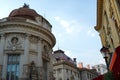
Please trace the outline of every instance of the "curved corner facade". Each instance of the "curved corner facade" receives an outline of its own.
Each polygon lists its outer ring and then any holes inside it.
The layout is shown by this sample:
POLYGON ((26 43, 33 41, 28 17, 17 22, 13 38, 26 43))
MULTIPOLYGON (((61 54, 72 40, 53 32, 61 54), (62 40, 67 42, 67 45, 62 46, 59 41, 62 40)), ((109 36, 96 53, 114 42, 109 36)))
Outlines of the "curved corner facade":
POLYGON ((51 31, 52 26, 51 25, 46 19, 39 15, 34 17, 35 20, 30 19, 30 18, 18 16, 14 16, 1 19, 0 20, 0 78, 2 78, 4 80, 31 80, 29 79, 36 80, 53 80, 52 70, 52 66, 51 57, 52 49, 54 46, 56 42, 55 38, 51 31))

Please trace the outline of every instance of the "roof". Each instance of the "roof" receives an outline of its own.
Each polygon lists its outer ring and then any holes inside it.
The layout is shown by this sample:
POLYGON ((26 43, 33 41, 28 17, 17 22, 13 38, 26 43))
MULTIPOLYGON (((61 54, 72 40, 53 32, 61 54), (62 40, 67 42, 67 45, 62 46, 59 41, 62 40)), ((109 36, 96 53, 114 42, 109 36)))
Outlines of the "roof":
POLYGON ((53 55, 57 61, 62 60, 66 60, 64 61, 69 62, 73 64, 74 64, 74 61, 69 57, 65 54, 64 55, 64 51, 60 50, 56 50, 56 52, 55 50, 53 55))
POLYGON ((40 15, 35 11, 36 10, 30 9, 28 5, 24 4, 24 6, 17 9, 14 9, 9 15, 9 17, 18 17, 22 18, 20 17, 30 19, 32 20, 35 20, 36 17, 40 15))

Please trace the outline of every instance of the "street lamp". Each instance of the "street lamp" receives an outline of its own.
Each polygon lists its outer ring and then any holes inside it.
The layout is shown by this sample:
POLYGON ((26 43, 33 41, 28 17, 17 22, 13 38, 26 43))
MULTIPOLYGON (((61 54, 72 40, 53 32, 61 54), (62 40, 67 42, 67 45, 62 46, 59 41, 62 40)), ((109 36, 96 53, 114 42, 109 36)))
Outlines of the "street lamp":
POLYGON ((104 57, 106 64, 108 72, 109 70, 109 64, 107 58, 108 60, 109 54, 109 49, 103 46, 100 50, 100 51, 103 56, 103 59, 104 57))

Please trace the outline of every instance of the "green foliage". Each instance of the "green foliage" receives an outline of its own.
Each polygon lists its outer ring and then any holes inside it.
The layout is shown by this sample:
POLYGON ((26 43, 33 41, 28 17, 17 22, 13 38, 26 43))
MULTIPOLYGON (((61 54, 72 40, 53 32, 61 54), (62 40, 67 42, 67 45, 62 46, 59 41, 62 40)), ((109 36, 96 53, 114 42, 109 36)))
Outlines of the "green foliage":
POLYGON ((104 75, 104 80, 114 80, 114 77, 112 72, 110 71, 105 74, 104 75))

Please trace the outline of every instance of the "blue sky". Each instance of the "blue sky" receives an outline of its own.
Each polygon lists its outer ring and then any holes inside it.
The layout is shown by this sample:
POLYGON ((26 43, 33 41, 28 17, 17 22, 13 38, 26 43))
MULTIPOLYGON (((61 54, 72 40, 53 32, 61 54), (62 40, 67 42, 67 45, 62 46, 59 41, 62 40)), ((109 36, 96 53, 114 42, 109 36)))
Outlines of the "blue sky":
POLYGON ((101 47, 101 42, 99 36, 99 35, 94 29, 95 24, 96 26, 96 0, 10 0, 2 0, 0 4, 0 9, 1 13, 0 14, 0 18, 2 18, 7 17, 12 10, 23 6, 24 3, 29 4, 30 8, 34 9, 38 13, 46 18, 52 25, 52 31, 56 38, 57 42, 54 48, 54 50, 57 50, 58 48, 64 50, 66 54, 72 58, 76 57, 77 58, 77 62, 83 62, 84 65, 90 64, 91 65, 99 64, 104 62, 104 61, 100 52, 101 51, 99 51, 102 46, 101 47))

